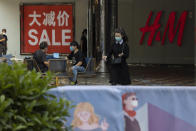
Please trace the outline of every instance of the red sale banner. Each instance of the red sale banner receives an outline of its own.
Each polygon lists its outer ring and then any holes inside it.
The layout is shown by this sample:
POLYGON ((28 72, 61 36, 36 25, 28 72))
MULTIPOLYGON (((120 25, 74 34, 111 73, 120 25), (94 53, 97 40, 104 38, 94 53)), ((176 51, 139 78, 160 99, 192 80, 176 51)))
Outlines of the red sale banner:
POLYGON ((32 53, 39 49, 39 44, 44 41, 47 41, 49 46, 48 49, 48 53, 70 53, 69 48, 70 42, 74 40, 73 35, 74 31, 73 30, 73 5, 69 4, 65 5, 25 5, 21 6, 21 54, 32 53))

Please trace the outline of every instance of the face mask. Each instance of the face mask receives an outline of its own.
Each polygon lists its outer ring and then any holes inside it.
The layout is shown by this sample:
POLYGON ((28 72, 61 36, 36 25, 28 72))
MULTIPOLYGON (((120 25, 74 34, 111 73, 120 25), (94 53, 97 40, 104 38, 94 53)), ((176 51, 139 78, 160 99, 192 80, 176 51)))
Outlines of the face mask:
POLYGON ((6 33, 4 32, 1 34, 6 35, 6 33))
POLYGON ((74 51, 74 48, 71 46, 70 45, 70 50, 71 52, 74 51))
POLYGON ((138 106, 138 102, 139 101, 135 100, 131 102, 132 106, 137 107, 138 106))
POLYGON ((118 43, 119 42, 123 39, 120 37, 115 37, 115 39, 118 43))

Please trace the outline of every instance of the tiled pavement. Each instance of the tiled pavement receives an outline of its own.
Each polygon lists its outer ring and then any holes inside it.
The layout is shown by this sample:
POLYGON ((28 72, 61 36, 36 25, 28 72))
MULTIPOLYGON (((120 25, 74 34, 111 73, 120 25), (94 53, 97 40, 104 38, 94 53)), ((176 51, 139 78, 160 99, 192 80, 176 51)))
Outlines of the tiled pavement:
MULTIPOLYGON (((135 66, 130 66, 130 72, 132 80, 132 85, 136 85, 155 86, 159 85, 162 86, 196 86, 196 81, 194 75, 195 77, 195 71, 194 66, 188 65, 180 65, 182 66, 176 65, 152 65, 148 66, 134 65, 135 66)), ((80 78, 78 79, 79 83, 79 85, 110 85, 109 82, 109 74, 107 73, 97 73, 97 75, 91 78, 86 79, 88 80, 83 80, 86 78, 80 78)))

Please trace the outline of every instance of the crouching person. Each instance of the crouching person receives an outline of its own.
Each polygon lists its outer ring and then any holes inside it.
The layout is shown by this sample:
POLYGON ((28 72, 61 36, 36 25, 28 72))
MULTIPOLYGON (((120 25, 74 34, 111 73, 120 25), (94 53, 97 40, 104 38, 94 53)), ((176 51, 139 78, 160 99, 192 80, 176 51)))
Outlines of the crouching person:
POLYGON ((70 47, 71 53, 68 57, 69 60, 72 60, 72 64, 73 66, 71 68, 73 75, 72 79, 71 77, 70 80, 72 85, 76 85, 77 83, 77 78, 78 72, 85 72, 86 65, 85 58, 83 54, 79 49, 79 45, 76 41, 72 41, 74 42, 70 43, 70 47))
POLYGON ((40 70, 42 73, 44 73, 48 71, 49 63, 49 61, 47 61, 46 56, 46 54, 48 50, 48 43, 44 41, 42 43, 41 41, 39 48, 40 46, 40 49, 36 51, 33 55, 34 60, 35 59, 37 65, 38 67, 40 69, 36 71, 39 71, 40 70))

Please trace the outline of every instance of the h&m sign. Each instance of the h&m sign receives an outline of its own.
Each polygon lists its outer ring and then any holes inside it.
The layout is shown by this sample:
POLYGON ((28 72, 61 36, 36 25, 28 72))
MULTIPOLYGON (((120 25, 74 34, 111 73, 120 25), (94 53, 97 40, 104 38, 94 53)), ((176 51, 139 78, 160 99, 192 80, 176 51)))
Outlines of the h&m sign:
POLYGON ((149 32, 150 34, 148 40, 148 46, 151 46, 154 39, 159 42, 161 42, 162 45, 164 45, 167 36, 168 34, 169 42, 173 44, 175 36, 177 36, 177 45, 180 46, 182 45, 182 42, 184 31, 185 26, 187 18, 188 12, 189 11, 183 11, 179 19, 177 20, 176 17, 177 12, 171 12, 169 15, 169 17, 166 25, 164 31, 163 35, 161 37, 161 33, 160 29, 162 25, 160 23, 161 18, 163 15, 163 11, 159 11, 156 16, 153 24, 151 26, 150 24, 151 18, 152 20, 153 12, 151 11, 148 17, 145 27, 140 28, 141 33, 142 31, 142 36, 140 40, 140 44, 142 44, 144 40, 144 36, 149 32), (175 27, 175 22, 177 21, 177 25, 175 27))

